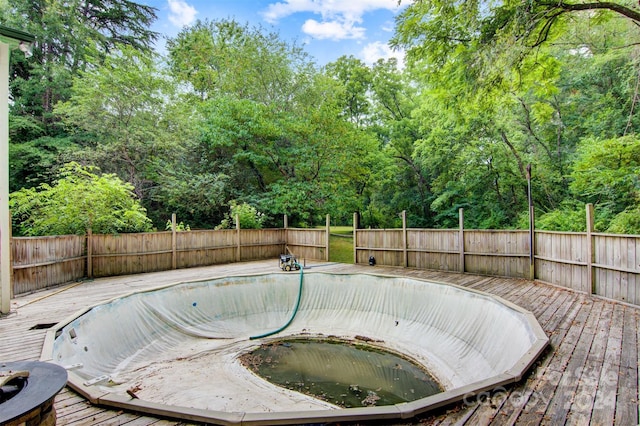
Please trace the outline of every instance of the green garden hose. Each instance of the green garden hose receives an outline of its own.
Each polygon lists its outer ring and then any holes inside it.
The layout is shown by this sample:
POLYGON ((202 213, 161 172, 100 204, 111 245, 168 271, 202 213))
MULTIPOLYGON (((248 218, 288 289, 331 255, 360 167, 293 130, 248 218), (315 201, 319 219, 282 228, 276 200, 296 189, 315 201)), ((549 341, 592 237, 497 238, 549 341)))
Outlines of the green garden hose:
POLYGON ((280 332, 287 328, 291 323, 295 317, 298 311, 301 299, 303 283, 303 270, 302 266, 295 262, 294 265, 300 268, 300 275, 299 288, 297 298, 293 312, 289 320, 281 327, 276 330, 259 335, 250 337, 250 340, 258 339, 262 338, 267 337, 280 332))

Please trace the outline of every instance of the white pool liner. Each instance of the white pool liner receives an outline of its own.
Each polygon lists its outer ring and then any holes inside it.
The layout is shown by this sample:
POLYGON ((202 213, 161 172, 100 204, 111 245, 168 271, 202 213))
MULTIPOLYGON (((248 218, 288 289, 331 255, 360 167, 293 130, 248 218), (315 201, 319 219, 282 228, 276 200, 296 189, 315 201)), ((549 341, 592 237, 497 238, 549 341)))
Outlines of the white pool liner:
POLYGON ((43 356, 61 365, 73 366, 70 384, 95 402, 119 404, 145 405, 172 412, 174 407, 182 407, 177 417, 195 420, 213 419, 222 424, 246 423, 285 424, 291 419, 329 419, 407 417, 430 408, 419 401, 395 408, 374 407, 368 415, 366 409, 341 409, 320 400, 270 384, 240 365, 237 356, 267 341, 293 335, 334 336, 349 339, 363 336, 378 341, 378 345, 403 354, 424 365, 448 392, 430 400, 442 405, 451 395, 461 399, 464 394, 519 379, 549 341, 532 314, 498 298, 456 286, 403 277, 392 277, 364 274, 331 274, 305 271, 300 307, 291 325, 279 334, 263 339, 249 340, 254 336, 279 328, 289 320, 298 293, 300 276, 297 272, 284 273, 233 277, 177 284, 150 291, 134 293, 88 309, 51 331, 43 356), (309 417, 307 412, 332 411, 309 417), (137 400, 126 391, 133 390, 137 400))

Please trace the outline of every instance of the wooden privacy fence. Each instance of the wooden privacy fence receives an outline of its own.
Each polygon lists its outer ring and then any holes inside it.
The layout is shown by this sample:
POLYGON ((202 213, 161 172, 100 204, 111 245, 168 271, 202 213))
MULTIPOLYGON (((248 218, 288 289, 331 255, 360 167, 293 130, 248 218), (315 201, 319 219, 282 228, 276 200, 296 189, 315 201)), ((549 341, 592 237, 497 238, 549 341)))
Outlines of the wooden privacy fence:
MULTIPOLYGON (((593 231, 593 206, 587 205, 587 233, 510 230, 465 230, 461 210, 459 230, 408 229, 403 213, 403 229, 367 230, 354 228, 354 261, 366 265, 372 255, 378 265, 408 267, 536 280, 633 304, 640 305, 640 236, 601 234, 593 231)), ((288 228, 286 216, 284 228, 255 230, 251 229, 211 230, 180 232, 175 230, 175 217, 173 231, 132 234, 12 238, 13 265, 13 293, 21 294, 85 278, 140 273, 261 259, 278 258, 279 254, 289 251, 301 259, 329 260, 329 219, 328 215, 326 229, 310 229, 288 228)))
POLYGON ((78 280, 85 276, 86 252, 86 240, 85 236, 68 235, 64 236, 30 237, 11 238, 12 258, 12 293, 17 294, 26 293, 64 283, 78 280))
POLYGON ((371 256, 375 257, 375 263, 379 265, 408 267, 516 278, 531 279, 640 306, 640 236, 594 233, 593 206, 587 205, 587 232, 582 233, 511 230, 465 230, 463 224, 463 214, 461 209, 459 230, 443 230, 411 229, 406 227, 406 217, 403 211, 403 229, 376 230, 354 229, 354 257, 357 263, 368 263, 371 256))
POLYGON ((354 234, 354 245, 356 263, 369 263, 369 257, 373 256, 377 265, 410 267, 422 269, 430 269, 454 272, 466 272, 485 275, 521 278, 528 278, 529 270, 529 231, 479 230, 465 230, 462 225, 463 221, 461 212, 460 228, 455 230, 413 229, 406 227, 406 216, 403 211, 403 229, 373 230, 355 229, 354 234))
POLYGON ((177 231, 174 216, 172 231, 108 235, 95 235, 90 232, 85 236, 22 237, 12 238, 13 294, 27 293, 89 277, 100 277, 151 272, 208 265, 273 258, 275 262, 279 255, 289 250, 300 259, 328 260, 329 248, 329 229, 306 229, 288 228, 285 216, 285 228, 269 229, 242 229, 238 226, 233 230, 209 230, 177 231))

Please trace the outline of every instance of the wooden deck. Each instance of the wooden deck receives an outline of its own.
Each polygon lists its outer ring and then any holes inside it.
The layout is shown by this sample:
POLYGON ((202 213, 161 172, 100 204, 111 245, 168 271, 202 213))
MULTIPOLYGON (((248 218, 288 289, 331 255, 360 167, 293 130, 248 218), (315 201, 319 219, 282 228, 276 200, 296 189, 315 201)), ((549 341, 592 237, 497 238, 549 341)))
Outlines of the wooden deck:
MULTIPOLYGON (((360 271, 411 276, 465 286, 500 296, 534 313, 539 322, 550 338, 551 345, 524 379, 518 384, 411 420, 403 421, 396 424, 453 425, 569 424, 574 425, 638 425, 639 356, 638 347, 640 317, 638 308, 542 284, 527 281, 462 274, 452 274, 420 270, 332 264, 314 264, 312 268, 324 271, 356 272, 360 271)), ((46 330, 40 327, 61 321, 82 308, 129 292, 174 282, 228 275, 279 271, 276 260, 116 277, 78 283, 13 299, 11 314, 0 319, 0 361, 38 360, 46 330)), ((92 406, 74 392, 66 388, 55 398, 59 425, 177 425, 185 423, 92 406)))

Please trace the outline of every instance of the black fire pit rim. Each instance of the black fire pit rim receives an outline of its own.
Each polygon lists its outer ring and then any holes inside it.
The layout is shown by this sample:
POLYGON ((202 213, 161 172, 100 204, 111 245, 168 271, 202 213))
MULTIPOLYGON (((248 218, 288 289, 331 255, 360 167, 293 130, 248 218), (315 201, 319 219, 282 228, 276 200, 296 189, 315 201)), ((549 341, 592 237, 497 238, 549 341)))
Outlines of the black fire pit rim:
POLYGON ((67 383, 67 371, 62 367, 56 364, 37 361, 18 361, 16 362, 0 362, 0 371, 29 371, 29 375, 27 383, 19 393, 10 399, 0 404, 0 425, 7 423, 20 417, 36 409, 55 397, 67 383))

